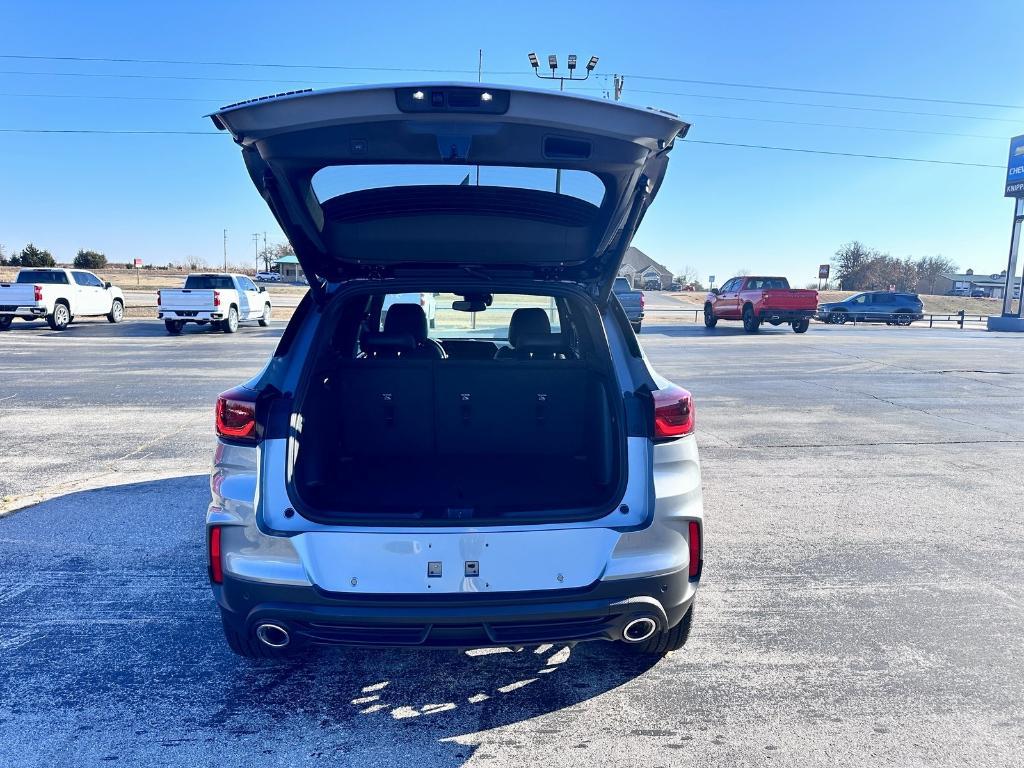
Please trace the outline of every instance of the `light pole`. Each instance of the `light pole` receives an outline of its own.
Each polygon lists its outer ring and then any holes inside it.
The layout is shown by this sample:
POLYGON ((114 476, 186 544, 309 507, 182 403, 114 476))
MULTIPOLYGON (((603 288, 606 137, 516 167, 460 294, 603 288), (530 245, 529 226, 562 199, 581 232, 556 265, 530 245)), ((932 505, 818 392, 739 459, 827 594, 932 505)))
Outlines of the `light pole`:
POLYGON ((223 248, 224 268, 224 272, 227 272, 227 229, 223 229, 223 248))
POLYGON ((252 233, 252 239, 254 243, 255 249, 255 255, 256 273, 260 272, 260 258, 259 247, 260 237, 259 233, 252 233))
MULTIPOLYGON (((567 61, 568 76, 557 73, 558 67, 557 58, 555 54, 548 55, 548 66, 551 71, 551 74, 541 74, 539 61, 535 52, 529 52, 528 58, 536 76, 541 79, 558 80, 560 91, 564 91, 564 84, 565 80, 582 82, 587 80, 596 67, 599 60, 597 56, 591 56, 585 67, 586 74, 582 77, 574 77, 577 69, 577 54, 568 54, 567 61)), ((555 193, 560 194, 561 169, 557 168, 556 174, 555 193)))

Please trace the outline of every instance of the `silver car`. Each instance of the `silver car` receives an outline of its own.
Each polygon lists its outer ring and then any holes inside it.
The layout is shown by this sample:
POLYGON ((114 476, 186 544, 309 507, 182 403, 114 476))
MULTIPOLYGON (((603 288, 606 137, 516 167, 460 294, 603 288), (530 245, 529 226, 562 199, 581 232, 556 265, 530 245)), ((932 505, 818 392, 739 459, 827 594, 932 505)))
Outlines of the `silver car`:
POLYGON ((319 645, 469 647, 609 640, 657 655, 683 646, 689 634, 703 563, 703 508, 692 396, 654 373, 611 290, 619 262, 663 179, 670 151, 689 126, 669 114, 556 93, 501 87, 436 84, 286 94, 223 108, 211 118, 240 145, 247 170, 292 244, 311 286, 261 374, 219 397, 216 408, 217 445, 207 526, 210 578, 229 647, 244 657, 267 657, 319 645), (392 298, 415 293, 437 294, 436 324, 430 329, 422 304, 392 298))

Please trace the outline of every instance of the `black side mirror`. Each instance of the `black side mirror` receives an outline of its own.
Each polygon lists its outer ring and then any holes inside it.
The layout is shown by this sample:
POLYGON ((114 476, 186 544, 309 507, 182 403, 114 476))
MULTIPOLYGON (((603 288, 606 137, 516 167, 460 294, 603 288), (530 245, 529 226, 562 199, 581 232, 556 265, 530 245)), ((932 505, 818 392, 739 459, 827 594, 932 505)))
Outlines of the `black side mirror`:
POLYGON ((108 281, 109 282, 105 282, 104 285, 105 289, 109 289, 112 287, 112 283, 108 281))
POLYGON ((713 288, 709 291, 714 295, 716 296, 720 295, 720 289, 716 288, 713 288))
POLYGON ((265 293, 267 289, 266 288, 265 286, 259 286, 258 289, 260 293, 265 293))

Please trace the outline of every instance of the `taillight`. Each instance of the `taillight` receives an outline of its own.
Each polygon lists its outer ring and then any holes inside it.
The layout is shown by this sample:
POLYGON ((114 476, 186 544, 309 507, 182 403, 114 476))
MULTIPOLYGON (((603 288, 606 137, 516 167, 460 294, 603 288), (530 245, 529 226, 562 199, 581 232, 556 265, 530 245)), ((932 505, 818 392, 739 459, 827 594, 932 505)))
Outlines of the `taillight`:
POLYGON ((702 530, 700 522, 696 521, 690 521, 688 525, 689 541, 689 579, 695 579, 700 577, 702 569, 702 530))
POLYGON ((670 385, 653 392, 654 406, 654 440, 661 440, 671 439, 692 433, 695 425, 695 408, 691 393, 677 385, 670 385))
POLYGON ((213 290, 213 307, 220 307, 220 292, 217 290, 213 290))
POLYGON ((242 386, 223 393, 218 397, 216 408, 216 431, 218 436, 238 441, 249 442, 256 442, 256 413, 255 392, 242 386))
POLYGON ((222 528, 218 526, 209 528, 208 541, 209 573, 211 581, 216 584, 223 584, 222 550, 221 543, 222 532, 222 528))
POLYGON ((161 306, 162 302, 161 297, 161 292, 159 289, 157 292, 157 306, 161 306))
POLYGON ((43 300, 42 290, 42 286, 37 284, 33 286, 34 290, 34 301, 39 302, 43 300))

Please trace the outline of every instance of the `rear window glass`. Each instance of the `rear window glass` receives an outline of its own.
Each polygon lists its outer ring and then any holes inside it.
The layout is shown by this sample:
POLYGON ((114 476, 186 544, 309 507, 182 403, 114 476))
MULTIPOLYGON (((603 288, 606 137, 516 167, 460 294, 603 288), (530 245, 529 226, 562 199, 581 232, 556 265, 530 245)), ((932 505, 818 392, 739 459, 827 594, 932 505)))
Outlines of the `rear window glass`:
MULTIPOLYGON (((419 164, 330 166, 317 172, 312 181, 315 194, 321 202, 340 195, 356 191, 392 187, 433 185, 454 186, 461 185, 514 188, 554 192, 556 187, 556 170, 549 168, 540 168, 447 164, 441 165, 419 164)), ((597 176, 587 171, 563 170, 559 182, 560 193, 600 206, 606 190, 597 176)))
POLYGON ((17 283, 56 284, 68 284, 67 274, 61 271, 35 270, 23 270, 18 274, 17 283))
POLYGON ((789 285, 787 280, 783 278, 749 278, 747 285, 747 289, 759 290, 776 289, 788 289, 789 285))
POLYGON ((214 289, 231 290, 234 286, 230 277, 214 275, 191 275, 186 278, 184 289, 196 289, 203 290, 214 289))
POLYGON ((387 294, 382 308, 380 330, 386 321, 386 313, 392 305, 402 303, 420 304, 428 320, 428 335, 432 338, 479 338, 507 340, 512 314, 517 309, 530 307, 541 308, 547 316, 552 333, 560 332, 559 311, 554 297, 533 295, 493 294, 492 303, 484 311, 470 312, 453 309, 453 303, 462 300, 461 296, 448 293, 433 294, 429 293, 415 294, 387 294))

